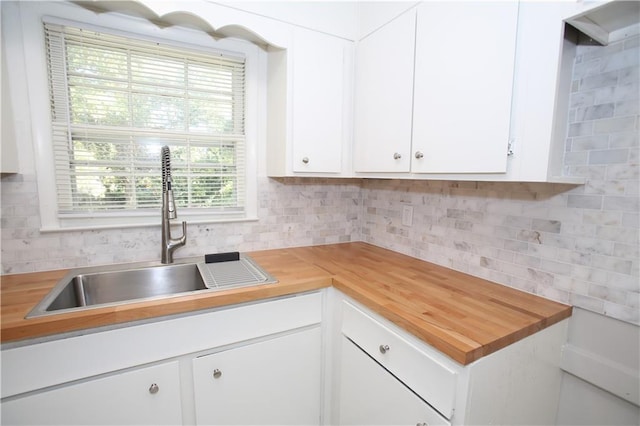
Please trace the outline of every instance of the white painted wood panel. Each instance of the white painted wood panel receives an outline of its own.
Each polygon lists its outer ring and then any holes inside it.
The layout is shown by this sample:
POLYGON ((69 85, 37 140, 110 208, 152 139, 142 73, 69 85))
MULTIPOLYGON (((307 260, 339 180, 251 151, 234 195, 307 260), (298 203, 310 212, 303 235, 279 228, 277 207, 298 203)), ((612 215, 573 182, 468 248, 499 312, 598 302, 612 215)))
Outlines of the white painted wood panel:
POLYGON ((322 310, 322 295, 317 292, 270 301, 226 308, 207 313, 144 324, 13 348, 2 350, 2 398, 14 395, 134 366, 169 358, 314 324, 320 323, 322 310))
POLYGON ((318 327, 276 338, 196 358, 193 362, 196 416, 197 424, 204 425, 264 425, 268 424, 289 425, 318 425, 320 421, 321 387, 321 331, 318 327))
POLYGON ((457 379, 457 371, 451 364, 447 365, 419 349, 402 337, 351 304, 344 302, 343 307, 343 317, 342 332, 351 339, 374 359, 395 375, 421 397, 449 419, 453 413, 456 393, 457 379), (387 347, 385 351, 380 350, 381 345, 387 347))
POLYGON ((515 86, 513 108, 514 119, 513 124, 514 154, 510 159, 510 180, 519 181, 542 181, 581 180, 576 178, 560 178, 562 173, 562 161, 564 153, 572 68, 575 55, 575 44, 564 40, 565 25, 561 18, 575 7, 571 2, 521 2, 518 24, 518 48, 516 58, 515 86))
POLYGON ((16 135, 15 126, 20 124, 14 122, 13 106, 11 100, 12 98, 10 92, 9 80, 6 76, 8 75, 5 47, 6 36, 3 33, 2 38, 1 64, 2 68, 1 72, 4 77, 1 82, 2 104, 0 109, 2 114, 1 122, 0 147, 0 173, 17 173, 19 169, 18 166, 18 154, 16 142, 16 135))
POLYGON ((409 172, 410 160, 413 84, 413 60, 415 36, 415 9, 403 14, 385 26, 359 42, 356 49, 355 107, 354 142, 354 171, 359 172, 409 172))
POLYGON ((563 376, 561 393, 558 414, 555 425, 568 425, 619 426, 640 425, 640 407, 630 403, 596 386, 590 384, 571 374, 565 373, 563 376))
POLYGON ((300 28, 294 29, 292 57, 293 61, 293 104, 292 117, 293 135, 291 166, 294 172, 327 173, 340 173, 342 169, 342 148, 344 143, 343 134, 345 116, 344 103, 346 86, 345 81, 345 56, 348 42, 338 38, 300 28))
POLYGON ((573 315, 570 319, 569 336, 568 341, 563 348, 561 368, 565 371, 573 375, 637 406, 640 405, 640 327, 582 309, 574 308, 573 315))
POLYGON ((507 148, 510 134, 511 108, 518 10, 518 2, 425 2, 418 7, 418 19, 416 39, 414 114, 413 126, 412 173, 470 173, 507 172, 507 148), (423 153, 423 158, 416 158, 416 152, 423 153))
POLYGON ((357 1, 357 41, 367 36, 417 4, 417 1, 357 1))
POLYGON ((179 367, 178 361, 134 370, 54 389, 9 401, 2 401, 2 424, 31 425, 95 425, 100 424, 123 425, 145 424, 154 425, 174 425, 182 423, 180 392, 179 367), (150 388, 154 383, 158 389, 155 393, 150 392, 150 388))
POLYGON ((483 357, 466 367, 469 375, 465 391, 460 393, 465 402, 459 401, 456 407, 455 424, 483 425, 488 424, 513 425, 554 425, 558 406, 562 373, 560 369, 561 348, 567 337, 568 320, 564 320, 540 331, 487 356, 483 357))
POLYGON ((427 424, 432 426, 439 425, 449 425, 448 421, 441 416, 408 388, 353 343, 345 337, 342 337, 342 370, 340 392, 340 425, 416 425, 427 424))
POLYGON ((322 1, 235 1, 220 2, 220 4, 235 9, 240 9, 254 14, 271 18, 277 21, 285 22, 352 40, 356 38, 356 29, 354 25, 357 12, 357 2, 345 1, 332 2, 322 1))

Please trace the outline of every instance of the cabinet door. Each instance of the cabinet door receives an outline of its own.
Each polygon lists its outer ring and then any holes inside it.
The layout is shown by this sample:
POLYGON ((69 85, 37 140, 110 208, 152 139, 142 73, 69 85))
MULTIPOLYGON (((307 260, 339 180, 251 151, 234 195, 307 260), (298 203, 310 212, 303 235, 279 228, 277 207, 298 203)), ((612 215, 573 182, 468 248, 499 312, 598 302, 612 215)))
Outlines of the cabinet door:
POLYGON ((178 362, 171 363, 144 368, 38 393, 2 402, 2 424, 47 425, 69 425, 73 424, 88 425, 102 424, 119 425, 146 424, 182 424, 179 371, 178 362))
MULTIPOLYGON (((14 118, 11 92, 11 88, 9 82, 9 68, 7 57, 12 55, 7 53, 7 43, 13 43, 14 47, 19 44, 15 41, 10 39, 17 38, 18 31, 10 31, 13 25, 19 26, 18 22, 10 22, 3 27, 0 41, 1 45, 0 54, 2 76, 0 90, 3 94, 0 101, 1 124, 0 129, 0 173, 18 173, 18 158, 15 126, 23 126, 22 122, 15 122, 14 118)), ((11 6, 4 4, 2 7, 6 17, 16 12, 8 10, 11 6)), ((18 66, 15 62, 13 66, 18 66)))
POLYGON ((418 9, 416 44, 412 171, 420 173, 469 173, 506 172, 510 122, 518 7, 518 2, 442 2, 424 2, 418 9))
POLYGON ((340 425, 413 425, 427 424, 431 426, 438 425, 449 425, 448 421, 441 416, 419 397, 348 339, 343 337, 342 344, 340 399, 340 425))
POLYGON ((293 104, 292 119, 293 127, 292 168, 294 172, 337 173, 342 172, 342 156, 343 144, 347 142, 344 137, 346 90, 345 78, 347 77, 345 64, 348 46, 346 40, 297 27, 294 33, 293 68, 293 104))
POLYGON ((234 424, 253 425, 277 424, 282 425, 316 425, 320 423, 321 373, 321 336, 319 327, 197 358, 193 362, 196 417, 197 424, 230 425, 234 424))
POLYGON ((415 29, 416 9, 405 13, 357 43, 356 56, 354 141, 354 171, 359 172, 408 172, 410 167, 412 109, 415 29))

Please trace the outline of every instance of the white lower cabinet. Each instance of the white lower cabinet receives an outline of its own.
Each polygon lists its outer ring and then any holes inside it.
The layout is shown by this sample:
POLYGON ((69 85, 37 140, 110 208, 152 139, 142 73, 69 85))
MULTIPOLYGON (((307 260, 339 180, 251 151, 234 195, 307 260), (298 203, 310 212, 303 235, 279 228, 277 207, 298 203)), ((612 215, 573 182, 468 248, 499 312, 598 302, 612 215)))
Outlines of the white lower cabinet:
POLYGON ((450 423, 439 414, 409 388, 347 338, 343 336, 341 361, 342 367, 340 389, 340 407, 339 420, 341 425, 449 425, 450 423))
POLYGON ((311 329, 199 357, 193 360, 196 420, 198 425, 316 425, 320 424, 321 384, 321 334, 320 327, 311 329))
POLYGON ((1 370, 1 424, 121 424, 300 425, 345 424, 377 425, 554 424, 562 374, 560 368, 561 345, 566 342, 566 321, 556 324, 467 365, 460 365, 439 351, 331 287, 322 291, 217 309, 202 313, 12 347, 3 344, 1 370))
POLYGON ((294 296, 226 307, 198 314, 156 321, 13 347, 3 345, 1 369, 1 424, 48 424, 52 425, 93 424, 127 425, 148 424, 249 424, 319 424, 322 388, 321 375, 322 364, 321 323, 324 292, 313 292, 294 296))
POLYGON ((422 350, 405 338, 351 303, 344 300, 341 304, 342 316, 341 324, 340 391, 339 403, 340 409, 339 423, 343 425, 361 424, 384 425, 450 425, 449 419, 453 415, 458 377, 460 366, 433 351, 422 350))
POLYGON ((567 321, 556 324, 467 365, 461 365, 424 342, 350 299, 336 292, 335 309, 341 313, 332 332, 333 339, 340 342, 336 347, 333 362, 339 366, 333 374, 332 403, 337 413, 332 414, 333 423, 344 425, 484 425, 488 424, 507 425, 554 424, 558 404, 561 376, 559 365, 562 343, 566 341, 567 321))
POLYGON ((101 424, 120 425, 146 424, 151 425, 173 425, 182 423, 179 369, 178 361, 141 368, 53 389, 2 402, 2 424, 29 425, 97 425, 101 424))

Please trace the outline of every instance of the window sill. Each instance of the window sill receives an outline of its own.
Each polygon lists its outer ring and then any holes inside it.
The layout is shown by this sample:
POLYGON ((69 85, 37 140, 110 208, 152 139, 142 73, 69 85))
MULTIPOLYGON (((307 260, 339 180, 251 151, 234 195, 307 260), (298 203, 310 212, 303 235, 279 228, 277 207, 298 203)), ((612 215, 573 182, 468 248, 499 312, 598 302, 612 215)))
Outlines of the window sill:
MULTIPOLYGON (((54 226, 44 226, 40 228, 40 233, 50 233, 76 231, 92 231, 137 228, 154 227, 161 227, 161 219, 158 215, 157 219, 147 219, 143 221, 128 221, 124 218, 119 218, 121 223, 115 223, 91 225, 90 223, 83 223, 54 226)), ((191 216, 185 215, 171 221, 172 226, 178 226, 183 220, 187 222, 187 226, 192 225, 226 223, 253 222, 260 220, 256 216, 237 218, 211 218, 207 219, 200 216, 191 216)))

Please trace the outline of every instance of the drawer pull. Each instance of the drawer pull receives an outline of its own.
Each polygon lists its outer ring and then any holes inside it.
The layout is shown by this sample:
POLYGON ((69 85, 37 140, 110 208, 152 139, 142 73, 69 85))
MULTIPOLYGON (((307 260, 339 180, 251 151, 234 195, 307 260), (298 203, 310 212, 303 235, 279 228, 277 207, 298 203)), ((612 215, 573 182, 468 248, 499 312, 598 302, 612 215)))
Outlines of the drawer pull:
POLYGON ((428 423, 424 422, 420 422, 422 423, 417 423, 416 426, 429 426, 428 423))
POLYGON ((149 391, 151 394, 155 394, 158 393, 159 389, 159 386, 155 383, 151 384, 149 391))
POLYGON ((391 349, 390 348, 388 345, 381 345, 380 344, 379 349, 382 354, 384 354, 391 349))
POLYGON ((215 369, 213 372, 213 377, 216 379, 220 378, 222 376, 222 372, 218 369, 215 369))

